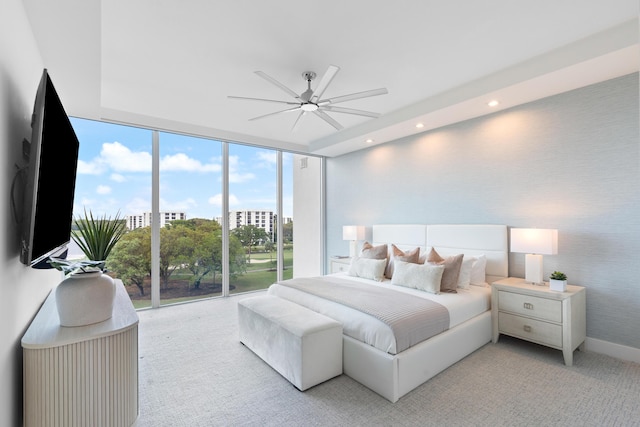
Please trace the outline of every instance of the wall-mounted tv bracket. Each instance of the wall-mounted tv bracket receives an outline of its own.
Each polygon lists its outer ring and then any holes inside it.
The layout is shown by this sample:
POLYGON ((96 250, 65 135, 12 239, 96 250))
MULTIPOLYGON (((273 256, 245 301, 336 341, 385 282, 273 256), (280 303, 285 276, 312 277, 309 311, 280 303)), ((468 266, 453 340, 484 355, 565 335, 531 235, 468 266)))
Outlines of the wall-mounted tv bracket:
POLYGON ((30 156, 30 149, 31 145, 30 141, 25 138, 24 138, 22 142, 22 151, 23 159, 25 160, 29 160, 30 156))

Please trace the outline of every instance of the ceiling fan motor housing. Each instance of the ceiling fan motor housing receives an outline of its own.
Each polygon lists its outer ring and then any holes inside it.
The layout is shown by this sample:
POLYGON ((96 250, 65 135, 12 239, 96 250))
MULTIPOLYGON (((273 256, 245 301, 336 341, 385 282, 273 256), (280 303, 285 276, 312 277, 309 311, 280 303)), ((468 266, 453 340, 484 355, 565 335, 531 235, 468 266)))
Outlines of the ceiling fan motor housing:
POLYGON ((307 81, 310 82, 310 81, 315 79, 316 75, 317 76, 315 72, 311 71, 306 71, 302 73, 302 77, 307 81))

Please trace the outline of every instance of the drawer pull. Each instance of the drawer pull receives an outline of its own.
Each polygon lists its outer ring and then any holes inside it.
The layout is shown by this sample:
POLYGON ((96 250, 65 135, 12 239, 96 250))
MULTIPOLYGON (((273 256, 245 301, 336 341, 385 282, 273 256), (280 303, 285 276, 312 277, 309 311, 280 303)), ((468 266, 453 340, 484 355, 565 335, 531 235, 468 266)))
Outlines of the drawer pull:
POLYGON ((529 303, 524 302, 523 307, 526 309, 533 310, 534 307, 533 304, 529 303))
POLYGON ((531 326, 527 325, 524 325, 524 331, 530 333, 532 330, 531 326))

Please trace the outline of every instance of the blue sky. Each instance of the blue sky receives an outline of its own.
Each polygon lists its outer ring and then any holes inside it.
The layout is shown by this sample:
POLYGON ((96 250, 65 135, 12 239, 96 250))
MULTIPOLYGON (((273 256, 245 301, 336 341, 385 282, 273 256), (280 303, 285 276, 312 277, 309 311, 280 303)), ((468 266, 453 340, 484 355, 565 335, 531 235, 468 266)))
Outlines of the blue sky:
MULTIPOLYGON (((75 118, 70 119, 80 142, 80 149, 75 193, 74 216, 82 216, 84 208, 98 215, 106 214, 113 217, 119 210, 122 215, 140 214, 151 210, 151 168, 152 134, 150 130, 75 118)), ((218 141, 160 132, 160 211, 185 211, 188 219, 197 217, 211 219, 221 215, 222 190, 221 145, 218 141)), ((229 144, 230 168, 230 210, 276 210, 276 151, 235 144, 229 144)), ((283 208, 285 217, 292 217, 292 186, 291 155, 285 152, 283 178, 283 208)))

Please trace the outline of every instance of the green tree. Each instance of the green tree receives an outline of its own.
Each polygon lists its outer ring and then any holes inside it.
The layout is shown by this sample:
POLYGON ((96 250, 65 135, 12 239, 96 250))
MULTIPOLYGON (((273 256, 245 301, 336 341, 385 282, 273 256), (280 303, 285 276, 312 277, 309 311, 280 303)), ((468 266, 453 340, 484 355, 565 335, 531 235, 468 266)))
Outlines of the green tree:
POLYGON ((283 235, 283 243, 289 243, 293 242, 293 222, 287 222, 289 223, 283 224, 282 237, 283 235))
POLYGON ((266 241, 268 236, 264 229, 257 227, 253 225, 246 225, 238 227, 232 230, 232 234, 239 240, 243 247, 247 249, 248 257, 248 262, 250 262, 251 256, 252 247, 256 245, 259 241, 266 241))
POLYGON ((215 221, 197 219, 186 226, 193 226, 194 232, 193 251, 193 255, 187 266, 192 274, 191 284, 199 290, 202 279, 208 274, 213 272, 214 282, 215 285, 215 273, 218 266, 222 261, 222 241, 221 237, 222 233, 221 226, 215 221))
POLYGON ((230 235, 229 244, 229 274, 231 278, 235 278, 240 275, 246 273, 246 267, 247 261, 245 258, 245 251, 240 241, 236 236, 230 235))
MULTIPOLYGON (((213 277, 213 284, 217 283, 217 275, 222 273, 223 266, 222 261, 222 231, 221 226, 218 222, 205 219, 197 218, 188 220, 172 221, 170 228, 175 229, 171 236, 179 247, 183 248, 183 256, 179 257, 174 256, 173 260, 179 260, 181 267, 188 269, 192 275, 190 283, 194 288, 199 289, 204 278, 210 273, 213 277)), ((232 234, 229 240, 229 260, 230 276, 233 278, 240 274, 246 272, 246 262, 242 245, 236 236, 232 234)))
POLYGON ((270 260, 270 265, 272 265, 273 261, 272 254, 275 249, 275 243, 270 240, 269 240, 265 242, 264 246, 265 250, 269 252, 270 260))
POLYGON ((168 224, 160 229, 160 269, 161 289, 167 289, 169 284, 170 277, 176 269, 183 267, 189 264, 194 256, 194 241, 195 230, 182 224, 168 224))
MULTIPOLYGON (((175 221, 160 229, 160 268, 161 288, 166 289, 174 271, 179 268, 189 270, 192 275, 190 285, 199 288, 204 277, 211 273, 214 285, 218 274, 222 274, 222 227, 215 221, 196 218, 197 219, 175 221)), ((151 227, 143 227, 125 234, 113 250, 108 261, 109 269, 127 284, 135 284, 144 296, 144 280, 151 275, 151 227)), ((240 241, 235 235, 231 234, 229 240, 229 271, 232 279, 246 272, 246 260, 245 251, 240 241)))
POLYGON ((125 284, 135 284, 140 291, 140 295, 144 296, 144 280, 151 274, 150 259, 150 227, 145 227, 126 233, 112 250, 107 263, 109 270, 114 272, 125 284))

